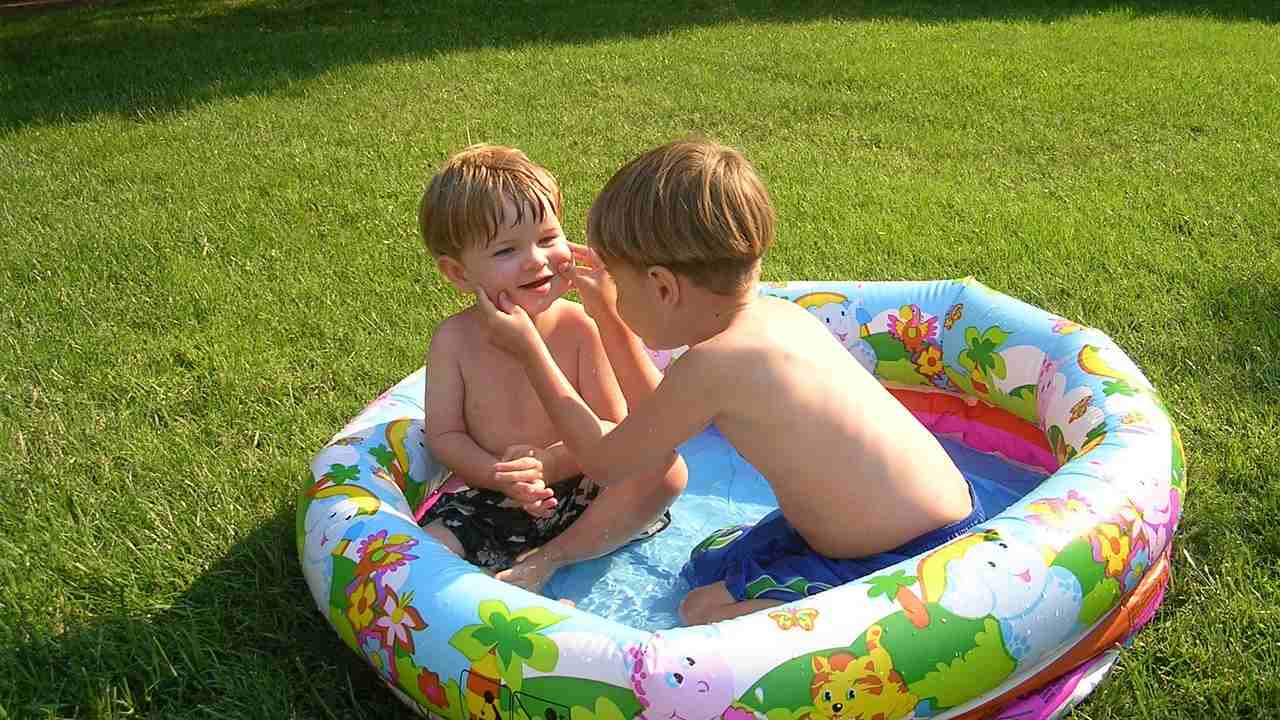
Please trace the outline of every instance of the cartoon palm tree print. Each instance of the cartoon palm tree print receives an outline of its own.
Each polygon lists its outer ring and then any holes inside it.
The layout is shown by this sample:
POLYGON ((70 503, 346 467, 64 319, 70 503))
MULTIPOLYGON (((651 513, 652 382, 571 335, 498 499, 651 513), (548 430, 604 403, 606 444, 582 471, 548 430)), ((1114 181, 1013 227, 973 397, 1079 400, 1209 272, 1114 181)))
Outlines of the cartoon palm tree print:
POLYGON ((479 604, 478 613, 481 623, 462 627, 450 640, 450 644, 472 661, 474 671, 487 674, 482 668, 496 670, 501 679, 515 692, 522 688, 524 665, 542 672, 552 672, 558 661, 558 648, 551 640, 539 634, 542 630, 567 618, 540 607, 529 607, 512 613, 502 601, 487 600, 479 604))
POLYGON ((871 585, 868 596, 873 598, 882 596, 892 599, 901 605, 908 620, 917 628, 922 628, 928 625, 930 621, 928 610, 923 603, 910 588, 918 579, 914 576, 907 576, 903 570, 897 570, 890 574, 874 577, 866 581, 871 585))
POLYGON ((1007 370, 1004 358, 996 350, 1009 338, 1009 333, 996 326, 991 326, 981 333, 974 327, 970 326, 965 331, 965 340, 968 347, 960 353, 958 359, 961 365, 970 371, 972 381, 975 390, 982 393, 990 393, 986 380, 992 377, 1002 379, 1006 377, 1007 370))

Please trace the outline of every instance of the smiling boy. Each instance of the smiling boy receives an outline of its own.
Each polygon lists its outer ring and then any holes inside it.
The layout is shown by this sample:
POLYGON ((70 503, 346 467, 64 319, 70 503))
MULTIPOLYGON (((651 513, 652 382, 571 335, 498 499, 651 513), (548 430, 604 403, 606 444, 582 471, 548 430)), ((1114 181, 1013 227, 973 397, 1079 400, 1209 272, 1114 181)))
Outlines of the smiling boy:
MULTIPOLYGON (((468 489, 444 496, 423 518, 426 531, 454 552, 507 581, 537 592, 558 567, 605 554, 634 539, 653 535, 670 522, 666 509, 684 488, 687 470, 678 458, 646 473, 613 473, 607 488, 585 477, 540 403, 521 365, 489 342, 481 313, 474 305, 444 320, 432 337, 427 362, 429 377, 425 397, 427 444, 434 457, 465 483, 468 489)), ((560 299, 570 285, 555 269, 572 257, 560 224, 562 197, 556 178, 517 149, 477 144, 451 157, 435 175, 423 195, 419 213, 420 231, 443 276, 460 291, 494 298, 501 294, 526 312, 553 361, 607 430, 623 419, 627 406, 606 358, 595 323, 578 304, 560 299)))

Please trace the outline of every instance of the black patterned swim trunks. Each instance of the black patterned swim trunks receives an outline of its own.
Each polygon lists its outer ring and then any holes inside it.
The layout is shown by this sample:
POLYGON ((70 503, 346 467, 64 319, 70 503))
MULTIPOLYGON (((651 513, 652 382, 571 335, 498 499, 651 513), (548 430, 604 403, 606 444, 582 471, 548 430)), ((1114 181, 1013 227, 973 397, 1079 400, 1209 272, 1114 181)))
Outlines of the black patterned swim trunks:
MULTIPOLYGON (((438 520, 456 536, 463 548, 468 561, 488 571, 495 572, 511 567, 521 553, 541 546, 561 533, 577 520, 599 493, 599 487, 584 476, 580 475, 551 486, 558 502, 552 514, 545 518, 534 517, 500 492, 470 488, 443 495, 425 514, 419 524, 426 526, 438 520)), ((664 512, 662 516, 634 538, 633 542, 651 537, 666 528, 671 522, 670 512, 664 512)))

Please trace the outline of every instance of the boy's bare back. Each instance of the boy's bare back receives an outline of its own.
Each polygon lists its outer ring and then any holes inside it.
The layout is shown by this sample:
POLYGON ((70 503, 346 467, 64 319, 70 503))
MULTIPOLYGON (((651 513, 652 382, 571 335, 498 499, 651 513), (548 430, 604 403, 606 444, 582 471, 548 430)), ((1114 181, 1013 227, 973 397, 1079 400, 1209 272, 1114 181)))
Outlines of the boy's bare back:
POLYGON ((767 478, 776 494, 781 511, 816 551, 831 558, 861 557, 893 548, 930 530, 963 518, 971 511, 967 484, 935 438, 846 351, 814 317, 792 303, 764 296, 746 304, 724 331, 692 348, 673 365, 662 385, 705 388, 703 398, 657 390, 670 402, 702 406, 695 414, 707 413, 734 447, 767 478))

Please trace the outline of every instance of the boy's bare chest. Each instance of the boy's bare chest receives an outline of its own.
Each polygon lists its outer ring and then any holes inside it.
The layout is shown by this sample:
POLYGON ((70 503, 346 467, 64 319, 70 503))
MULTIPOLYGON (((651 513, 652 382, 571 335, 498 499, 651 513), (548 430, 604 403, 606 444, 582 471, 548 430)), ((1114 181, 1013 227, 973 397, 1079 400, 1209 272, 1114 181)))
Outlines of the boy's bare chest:
MULTIPOLYGON (((523 367, 508 355, 494 351, 476 354, 462 367, 465 388, 464 417, 469 433, 483 447, 496 454, 501 453, 507 445, 516 444, 546 445, 559 440, 558 435, 534 390, 523 367)), ((576 386, 576 363, 565 361, 564 356, 573 357, 573 353, 552 346, 553 356, 570 381, 576 386)))

